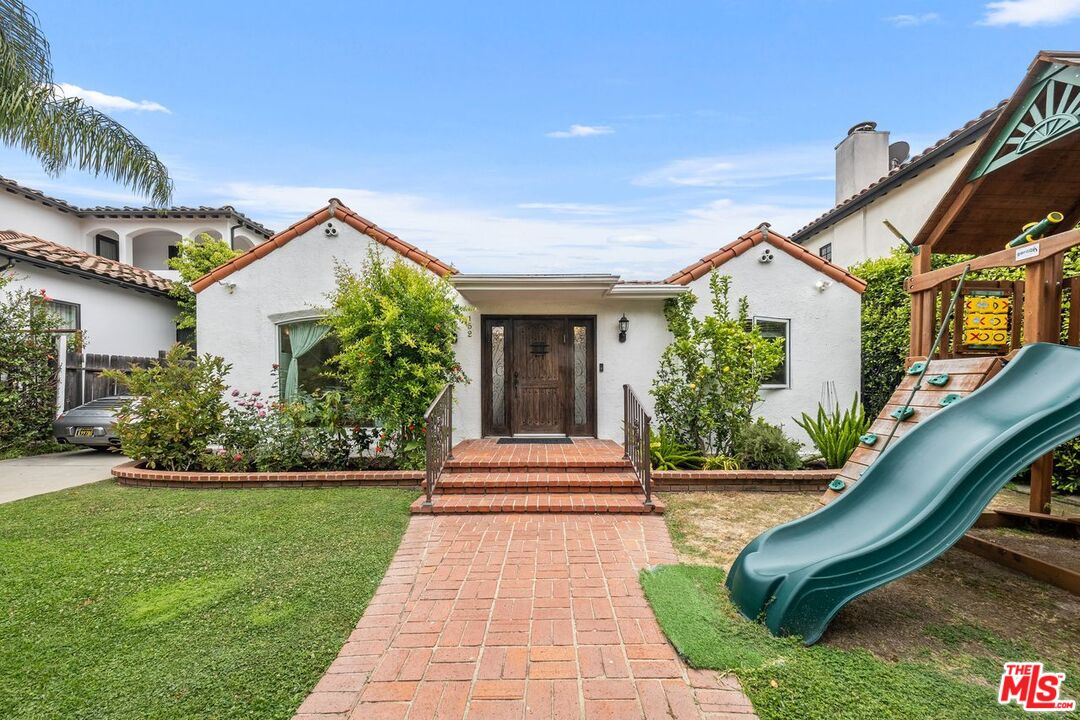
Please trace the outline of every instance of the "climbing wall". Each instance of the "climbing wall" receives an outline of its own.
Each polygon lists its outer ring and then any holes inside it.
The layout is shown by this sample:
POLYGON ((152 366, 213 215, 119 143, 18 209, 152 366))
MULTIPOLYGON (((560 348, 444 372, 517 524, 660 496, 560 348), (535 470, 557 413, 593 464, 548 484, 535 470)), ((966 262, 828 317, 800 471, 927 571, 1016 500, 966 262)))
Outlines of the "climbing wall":
POLYGON ((824 505, 837 497, 855 482, 879 455, 894 427, 893 443, 921 421, 950 404, 973 392, 995 375, 1004 366, 1004 359, 998 356, 987 357, 940 359, 932 360, 923 379, 922 389, 915 393, 905 413, 905 405, 918 378, 918 367, 913 365, 909 370, 858 446, 819 501, 824 505), (832 487, 843 482, 843 489, 837 490, 832 487), (897 415, 902 415, 904 419, 897 425, 897 415))

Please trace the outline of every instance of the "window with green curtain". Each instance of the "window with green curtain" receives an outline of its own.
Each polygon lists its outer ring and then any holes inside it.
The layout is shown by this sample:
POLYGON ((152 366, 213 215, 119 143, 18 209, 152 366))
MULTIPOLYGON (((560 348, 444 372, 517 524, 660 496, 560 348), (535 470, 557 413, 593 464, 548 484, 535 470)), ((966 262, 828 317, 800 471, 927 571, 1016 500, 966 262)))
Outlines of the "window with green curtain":
POLYGON ((313 320, 279 325, 279 385, 282 397, 286 399, 294 397, 301 390, 309 393, 330 388, 337 384, 329 372, 328 360, 339 352, 340 346, 335 336, 329 334, 328 328, 313 320))

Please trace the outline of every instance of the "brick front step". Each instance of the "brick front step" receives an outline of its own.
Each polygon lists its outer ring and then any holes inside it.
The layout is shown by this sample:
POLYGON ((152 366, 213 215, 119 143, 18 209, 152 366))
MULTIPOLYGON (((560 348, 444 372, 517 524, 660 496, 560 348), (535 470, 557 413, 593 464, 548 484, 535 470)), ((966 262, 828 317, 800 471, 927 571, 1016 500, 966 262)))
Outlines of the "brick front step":
POLYGON ((433 505, 429 507, 424 506, 425 497, 418 498, 410 508, 413 513, 459 514, 496 513, 604 513, 627 514, 664 513, 663 501, 653 497, 653 507, 645 506, 643 494, 583 493, 506 493, 502 494, 472 494, 436 495, 433 499, 433 505))
POLYGON ((446 461, 445 473, 525 473, 530 474, 549 473, 588 473, 627 472, 632 470, 632 466, 628 460, 610 459, 584 460, 580 459, 552 460, 509 460, 501 458, 481 459, 457 459, 446 461))
POLYGON ((640 492, 640 484, 633 472, 624 472, 599 473, 549 472, 545 473, 493 472, 468 473, 462 472, 443 474, 436 484, 436 492, 443 494, 541 493, 629 493, 640 492))

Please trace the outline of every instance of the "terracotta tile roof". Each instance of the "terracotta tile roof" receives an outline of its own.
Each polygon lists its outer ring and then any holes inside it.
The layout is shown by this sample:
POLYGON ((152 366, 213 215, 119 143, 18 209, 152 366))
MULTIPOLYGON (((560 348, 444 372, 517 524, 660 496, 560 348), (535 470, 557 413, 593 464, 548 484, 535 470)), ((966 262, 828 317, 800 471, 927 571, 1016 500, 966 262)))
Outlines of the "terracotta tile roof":
POLYGON ((194 282, 191 287, 194 292, 199 292, 214 283, 249 265, 304 233, 331 219, 339 219, 384 246, 442 277, 446 277, 457 272, 452 266, 419 249, 358 215, 335 198, 331 198, 328 205, 273 236, 263 243, 249 250, 194 282))
POLYGON ((884 176, 838 204, 809 223, 792 233, 790 237, 793 241, 800 243, 817 233, 861 206, 902 182, 921 168, 962 145, 967 140, 975 141, 981 134, 987 130, 1007 103, 1007 99, 995 107, 984 112, 902 164, 892 170, 884 176))
POLYGON ((860 294, 864 291, 866 283, 840 267, 822 258, 787 238, 769 229, 769 223, 763 223, 756 228, 742 235, 738 239, 667 278, 664 282, 672 284, 685 285, 706 275, 711 271, 763 242, 767 242, 778 249, 803 262, 832 279, 845 285, 860 294))
POLYGON ((237 220, 240 225, 265 238, 269 237, 274 233, 261 224, 249 218, 229 205, 218 207, 201 206, 197 207, 179 206, 164 208, 140 207, 114 207, 110 206, 78 207, 59 198, 50 196, 38 190, 23 185, 12 179, 0 177, 0 190, 32 200, 65 213, 69 213, 78 217, 119 218, 174 218, 231 217, 237 220))
POLYGON ((67 268, 83 274, 95 275, 110 281, 160 294, 167 294, 172 286, 171 282, 147 270, 82 251, 13 230, 0 231, 0 255, 62 269, 67 268))

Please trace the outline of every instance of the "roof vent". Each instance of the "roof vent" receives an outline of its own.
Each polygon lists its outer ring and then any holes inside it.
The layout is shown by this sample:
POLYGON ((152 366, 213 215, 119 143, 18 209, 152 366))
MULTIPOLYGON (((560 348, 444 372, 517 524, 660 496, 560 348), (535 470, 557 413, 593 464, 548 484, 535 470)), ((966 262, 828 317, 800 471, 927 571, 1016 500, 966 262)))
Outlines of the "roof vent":
POLYGON ((337 237, 338 233, 337 229, 332 222, 327 222, 324 229, 324 233, 326 237, 337 237))

